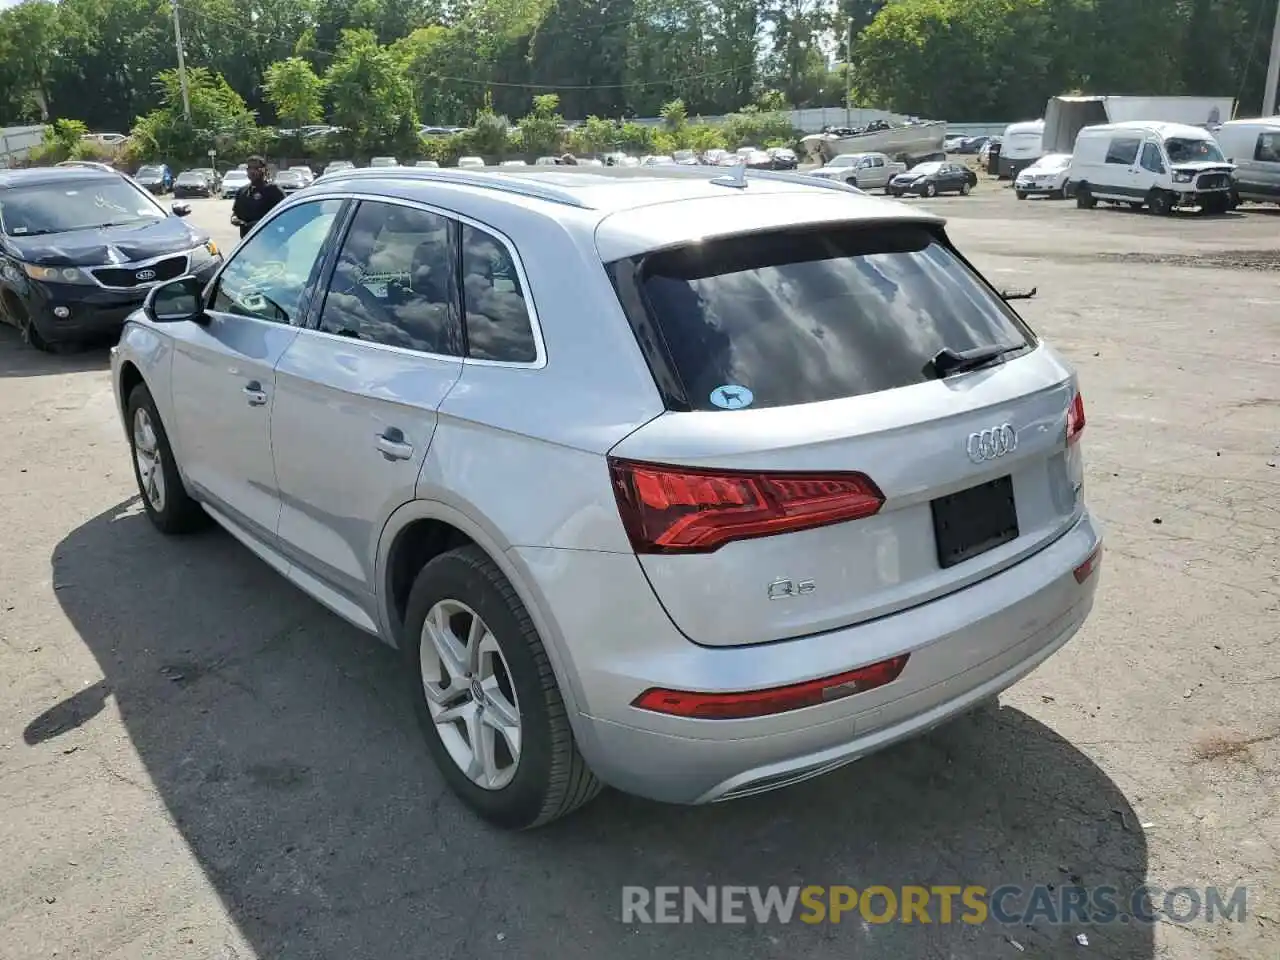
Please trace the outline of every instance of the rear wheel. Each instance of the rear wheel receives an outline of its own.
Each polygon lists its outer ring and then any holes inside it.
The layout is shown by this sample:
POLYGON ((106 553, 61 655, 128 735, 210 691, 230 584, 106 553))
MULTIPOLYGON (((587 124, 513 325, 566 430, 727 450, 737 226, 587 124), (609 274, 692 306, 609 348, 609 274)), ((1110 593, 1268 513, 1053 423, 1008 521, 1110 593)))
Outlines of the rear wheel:
POLYGON ((577 749, 561 694, 541 639, 519 597, 493 561, 476 546, 454 549, 431 560, 418 574, 409 598, 401 647, 419 722, 433 758, 451 789, 480 816, 511 830, 537 827, 565 815, 594 798, 602 788, 577 749))
POLYGON ((960 191, 961 196, 967 196, 970 192, 971 186, 967 180, 961 184, 960 191))

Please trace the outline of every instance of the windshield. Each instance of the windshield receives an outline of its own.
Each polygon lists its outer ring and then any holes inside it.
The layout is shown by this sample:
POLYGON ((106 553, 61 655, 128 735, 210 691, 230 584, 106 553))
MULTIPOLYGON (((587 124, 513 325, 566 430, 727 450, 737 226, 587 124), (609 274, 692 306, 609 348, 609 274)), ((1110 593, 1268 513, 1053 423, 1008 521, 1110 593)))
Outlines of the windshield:
POLYGON ((938 162, 929 162, 920 164, 913 168, 910 172, 917 175, 927 175, 936 173, 940 171, 942 164, 938 162))
POLYGON ((165 218, 164 211, 121 178, 39 185, 7 191, 0 207, 0 227, 9 236, 32 236, 109 226, 119 226, 153 222, 165 218))
POLYGON ((163 168, 154 166, 145 166, 140 168, 137 174, 137 178, 153 178, 163 176, 163 168))
POLYGON ((1172 164, 1195 162, 1224 162, 1224 158, 1217 144, 1211 140, 1191 139, 1174 137, 1165 140, 1165 147, 1172 164))
POLYGON ((1060 170, 1070 165, 1071 155, 1065 154, 1058 154, 1056 155, 1049 155, 1042 158, 1032 165, 1037 169, 1042 170, 1060 170))
POLYGON ((249 179, 246 171, 234 170, 228 172, 224 178, 226 181, 245 180, 249 179))

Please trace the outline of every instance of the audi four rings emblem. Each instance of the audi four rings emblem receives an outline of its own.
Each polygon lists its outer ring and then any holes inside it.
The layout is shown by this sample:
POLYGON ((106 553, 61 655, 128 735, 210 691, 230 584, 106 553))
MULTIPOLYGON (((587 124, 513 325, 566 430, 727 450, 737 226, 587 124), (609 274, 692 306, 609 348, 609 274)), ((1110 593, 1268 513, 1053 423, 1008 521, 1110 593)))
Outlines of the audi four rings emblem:
POLYGON ((996 427, 969 434, 965 448, 971 461, 978 463, 996 459, 1014 451, 1017 447, 1017 434, 1011 424, 1006 423, 996 427))

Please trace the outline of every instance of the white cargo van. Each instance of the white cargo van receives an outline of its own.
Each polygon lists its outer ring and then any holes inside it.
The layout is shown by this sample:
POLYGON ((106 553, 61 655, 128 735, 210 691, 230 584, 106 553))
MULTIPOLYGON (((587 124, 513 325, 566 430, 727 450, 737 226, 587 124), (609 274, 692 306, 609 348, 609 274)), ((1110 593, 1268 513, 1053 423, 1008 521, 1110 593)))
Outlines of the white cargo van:
POLYGON ((1280 117, 1266 118, 1234 120, 1224 123, 1216 134, 1218 142, 1227 159, 1236 167, 1232 174, 1232 202, 1250 201, 1280 204, 1280 117))
POLYGON ((1099 200, 1140 208, 1144 207, 1156 215, 1169 215, 1177 207, 1198 206, 1206 213, 1220 213, 1228 210, 1232 167, 1224 157, 1215 138, 1202 128, 1174 123, 1135 121, 1086 127, 1078 133, 1069 170, 1067 190, 1075 194, 1079 208, 1093 208, 1099 200))
POLYGON ((1007 126, 1003 134, 998 173, 1001 179, 1015 179, 1022 170, 1034 163, 1044 155, 1043 142, 1044 120, 1014 123, 1007 126))

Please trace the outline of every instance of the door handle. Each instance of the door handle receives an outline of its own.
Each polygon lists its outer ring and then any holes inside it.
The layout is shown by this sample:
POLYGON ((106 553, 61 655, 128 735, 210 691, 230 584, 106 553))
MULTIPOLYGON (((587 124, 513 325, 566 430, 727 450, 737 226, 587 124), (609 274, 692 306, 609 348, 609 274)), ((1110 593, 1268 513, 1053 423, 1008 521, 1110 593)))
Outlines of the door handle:
POLYGON ((243 391, 250 406, 261 406, 267 404, 267 394, 263 390, 259 381, 255 380, 251 380, 244 386, 243 391))
POLYGON ((405 440, 403 432, 399 428, 389 427, 383 433, 376 436, 374 445, 382 454, 384 458, 390 461, 399 460, 407 460, 413 456, 413 446, 405 440))

